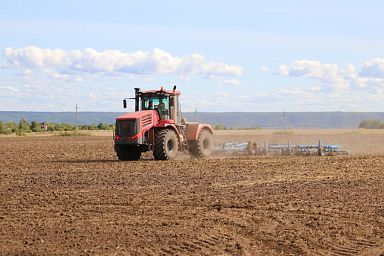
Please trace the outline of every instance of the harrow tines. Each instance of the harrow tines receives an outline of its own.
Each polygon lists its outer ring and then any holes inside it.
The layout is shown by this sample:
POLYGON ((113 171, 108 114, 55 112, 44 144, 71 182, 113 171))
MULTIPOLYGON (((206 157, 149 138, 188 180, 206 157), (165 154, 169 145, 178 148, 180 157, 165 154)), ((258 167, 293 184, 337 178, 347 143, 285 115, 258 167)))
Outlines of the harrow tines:
POLYGON ((318 144, 304 144, 292 145, 289 140, 287 144, 267 144, 265 141, 262 145, 258 145, 256 142, 250 141, 247 143, 236 142, 232 142, 222 143, 217 146, 214 151, 217 153, 225 154, 229 154, 260 155, 270 155, 268 154, 277 155, 287 156, 294 155, 316 155, 320 156, 333 155, 345 155, 349 152, 340 150, 340 145, 336 144, 328 144, 322 145, 320 139, 318 144))

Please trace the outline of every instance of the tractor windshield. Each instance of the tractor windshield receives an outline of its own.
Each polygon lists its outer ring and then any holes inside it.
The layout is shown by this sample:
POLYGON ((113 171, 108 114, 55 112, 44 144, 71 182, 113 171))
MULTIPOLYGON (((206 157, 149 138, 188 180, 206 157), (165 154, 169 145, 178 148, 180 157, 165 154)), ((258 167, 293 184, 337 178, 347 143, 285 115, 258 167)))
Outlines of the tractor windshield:
POLYGON ((157 109, 160 115, 161 120, 162 119, 169 119, 169 97, 165 96, 156 95, 152 96, 143 96, 142 99, 142 110, 152 110, 157 109))

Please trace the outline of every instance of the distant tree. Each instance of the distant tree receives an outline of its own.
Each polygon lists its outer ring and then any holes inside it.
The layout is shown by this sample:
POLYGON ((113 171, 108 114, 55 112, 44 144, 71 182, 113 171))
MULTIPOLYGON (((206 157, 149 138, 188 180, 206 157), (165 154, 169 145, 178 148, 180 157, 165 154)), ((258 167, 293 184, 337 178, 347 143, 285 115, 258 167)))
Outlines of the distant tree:
POLYGON ((100 130, 105 130, 106 128, 106 127, 103 123, 99 123, 97 126, 97 129, 100 130))
POLYGON ((100 123, 97 125, 97 129, 100 130, 113 130, 114 128, 114 124, 108 124, 100 123))
POLYGON ((75 126, 68 124, 63 124, 64 126, 65 131, 72 131, 76 129, 76 126, 75 126))
POLYGON ((83 125, 79 126, 79 129, 82 130, 88 130, 86 125, 83 125))
POLYGON ((384 122, 374 119, 370 119, 368 120, 364 120, 359 124, 359 128, 374 129, 384 129, 384 122))
POLYGON ((25 131, 18 129, 16 129, 15 134, 18 136, 25 136, 25 131))
POLYGON ((0 123, 3 123, 1 124, 0 125, 0 134, 10 134, 15 131, 12 130, 15 129, 16 126, 15 123, 11 122, 9 123, 5 123, 0 121, 0 123))
POLYGON ((4 134, 9 134, 16 131, 17 130, 17 126, 16 123, 12 122, 9 122, 5 123, 1 121, 0 122, 1 123, 3 124, 0 124, 0 135, 1 133, 4 134))
POLYGON ((5 127, 8 129, 13 129, 17 127, 16 123, 14 122, 7 122, 6 124, 5 122, 5 127))
POLYGON ((94 124, 88 126, 88 130, 97 130, 97 126, 94 124))
POLYGON ((32 131, 33 132, 40 132, 41 130, 40 124, 38 122, 34 121, 32 121, 30 127, 30 128, 32 131))
POLYGON ((48 124, 47 127, 47 131, 55 131, 55 128, 53 124, 48 124))
POLYGON ((26 120, 22 118, 19 122, 18 129, 18 130, 23 131, 30 131, 31 129, 30 130, 30 125, 26 120))
POLYGON ((213 129, 216 130, 226 130, 227 129, 224 125, 220 124, 215 124, 217 125, 214 125, 213 129))
POLYGON ((49 124, 48 126, 48 130, 61 131, 71 131, 75 129, 75 126, 69 125, 71 124, 61 123, 55 123, 53 124, 49 124))

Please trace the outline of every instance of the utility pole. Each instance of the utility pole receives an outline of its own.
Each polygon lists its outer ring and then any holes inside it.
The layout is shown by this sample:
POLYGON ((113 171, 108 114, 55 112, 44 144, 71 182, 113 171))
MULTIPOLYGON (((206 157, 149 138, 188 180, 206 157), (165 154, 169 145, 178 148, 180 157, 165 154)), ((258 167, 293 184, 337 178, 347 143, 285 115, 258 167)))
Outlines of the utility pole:
POLYGON ((284 109, 283 116, 283 123, 284 131, 286 131, 286 112, 284 109))
POLYGON ((352 123, 353 133, 355 133, 355 112, 352 112, 352 123))
POLYGON ((76 104, 75 108, 76 114, 76 128, 74 129, 78 130, 78 110, 79 108, 77 104, 76 104))

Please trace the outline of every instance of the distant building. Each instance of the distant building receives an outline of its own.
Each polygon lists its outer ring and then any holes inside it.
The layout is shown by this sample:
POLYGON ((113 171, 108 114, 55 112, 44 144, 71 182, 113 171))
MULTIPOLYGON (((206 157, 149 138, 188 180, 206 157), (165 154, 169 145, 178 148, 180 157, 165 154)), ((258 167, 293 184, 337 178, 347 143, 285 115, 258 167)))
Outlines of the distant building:
POLYGON ((48 130, 48 125, 44 122, 39 124, 41 125, 40 126, 41 130, 46 130, 44 131, 48 130))

